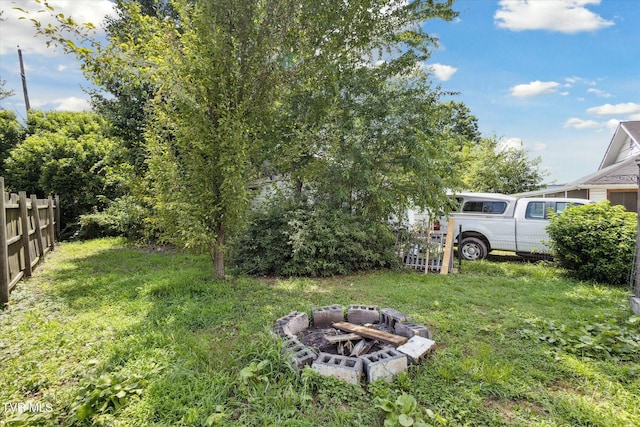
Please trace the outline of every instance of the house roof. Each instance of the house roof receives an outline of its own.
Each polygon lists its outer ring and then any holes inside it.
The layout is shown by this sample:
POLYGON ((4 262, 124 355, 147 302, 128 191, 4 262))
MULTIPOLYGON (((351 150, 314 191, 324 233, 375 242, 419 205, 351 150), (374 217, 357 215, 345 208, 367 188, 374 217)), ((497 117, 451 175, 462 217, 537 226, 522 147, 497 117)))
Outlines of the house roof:
POLYGON ((603 185, 637 185, 637 180, 639 165, 635 162, 640 162, 640 156, 632 157, 623 161, 606 167, 586 176, 562 186, 556 186, 541 190, 517 194, 521 196, 533 197, 539 195, 555 193, 576 190, 603 185))
POLYGON ((618 154, 622 148, 627 136, 631 139, 632 143, 636 145, 639 150, 640 148, 640 121, 628 121, 624 122, 620 122, 606 151, 602 161, 598 169, 603 169, 614 164, 616 161, 618 154))
POLYGON ((640 161, 640 156, 635 157, 631 157, 623 161, 608 166, 594 173, 581 178, 569 184, 590 185, 617 184, 635 184, 638 173, 638 166, 635 161, 640 161))

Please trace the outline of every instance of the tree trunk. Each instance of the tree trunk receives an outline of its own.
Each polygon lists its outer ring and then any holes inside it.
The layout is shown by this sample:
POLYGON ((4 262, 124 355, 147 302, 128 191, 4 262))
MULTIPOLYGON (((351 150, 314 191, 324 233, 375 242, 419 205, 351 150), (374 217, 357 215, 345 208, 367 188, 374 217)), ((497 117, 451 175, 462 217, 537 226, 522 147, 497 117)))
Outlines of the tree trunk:
POLYGON ((219 225, 216 240, 214 246, 213 254, 214 274, 216 279, 221 280, 225 280, 224 254, 224 242, 225 238, 224 227, 221 225, 219 225))

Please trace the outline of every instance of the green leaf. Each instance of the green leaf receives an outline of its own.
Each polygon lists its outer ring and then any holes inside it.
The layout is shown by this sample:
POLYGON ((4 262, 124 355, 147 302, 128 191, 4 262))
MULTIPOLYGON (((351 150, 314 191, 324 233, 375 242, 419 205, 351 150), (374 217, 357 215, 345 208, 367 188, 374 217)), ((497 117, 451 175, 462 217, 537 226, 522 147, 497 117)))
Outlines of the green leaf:
POLYGON ((414 419, 403 413, 404 414, 400 414, 398 420, 401 426, 408 427, 413 425, 414 423, 414 419))
POLYGON ((403 394, 396 399, 396 404, 399 405, 403 414, 410 414, 416 409, 417 405, 416 399, 412 396, 407 394, 403 394))
POLYGON ((381 400, 375 405, 378 409, 379 408, 388 413, 392 413, 395 411, 396 407, 392 402, 386 399, 382 400, 381 400))

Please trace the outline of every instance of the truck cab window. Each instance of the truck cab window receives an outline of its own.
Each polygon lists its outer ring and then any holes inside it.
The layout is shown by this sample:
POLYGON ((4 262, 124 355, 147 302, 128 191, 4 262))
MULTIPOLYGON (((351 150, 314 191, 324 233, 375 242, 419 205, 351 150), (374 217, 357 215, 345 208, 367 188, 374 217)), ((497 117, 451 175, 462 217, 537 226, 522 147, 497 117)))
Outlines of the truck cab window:
POLYGON ((580 205, 582 204, 580 203, 560 202, 550 201, 545 202, 541 201, 528 202, 528 204, 525 213, 525 218, 530 219, 549 219, 549 213, 550 211, 554 212, 559 215, 566 209, 571 206, 580 205))
POLYGON ((462 212, 475 212, 482 213, 499 214, 503 214, 506 210, 507 206, 507 202, 495 201, 467 201, 463 206, 462 212))
POLYGON ((525 214, 525 218, 530 219, 545 219, 546 214, 545 207, 545 202, 541 201, 537 201, 535 202, 529 202, 526 209, 525 214))

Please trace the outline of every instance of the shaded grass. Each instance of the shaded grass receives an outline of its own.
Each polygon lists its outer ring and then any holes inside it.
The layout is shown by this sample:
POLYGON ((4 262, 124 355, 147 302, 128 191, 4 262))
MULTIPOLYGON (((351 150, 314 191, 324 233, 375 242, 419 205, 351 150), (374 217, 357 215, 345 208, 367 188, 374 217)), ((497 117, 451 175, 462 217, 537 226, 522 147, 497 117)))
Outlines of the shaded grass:
POLYGON ((430 408, 454 425, 587 425, 626 426, 640 423, 640 359, 623 362, 600 357, 586 358, 520 335, 525 319, 546 319, 566 326, 570 332, 601 315, 622 321, 629 316, 625 289, 566 280, 561 271, 546 265, 484 262, 463 264, 463 273, 446 276, 408 272, 381 272, 323 279, 264 279, 238 278, 224 282, 213 281, 208 259, 176 252, 151 252, 127 246, 121 239, 104 239, 60 245, 31 279, 20 284, 12 294, 9 307, 0 316, 0 402, 6 404, 0 423, 46 425, 235 425, 335 426, 383 425, 384 413, 374 405, 381 399, 393 400, 403 392, 413 395, 421 408, 430 408), (399 309, 431 328, 438 347, 434 355, 388 384, 378 383, 365 387, 353 386, 306 372, 299 374, 292 370, 269 332, 276 319, 296 310, 309 312, 313 306, 363 304, 399 309), (16 413, 6 407, 19 402, 50 404, 52 411, 16 413), (79 409, 84 404, 96 411, 83 421, 79 409), (242 370, 263 360, 260 368, 241 378, 242 370), (127 389, 119 407, 109 399, 127 389), (93 403, 81 392, 99 390, 93 403), (106 377, 116 386, 104 386, 106 377))

